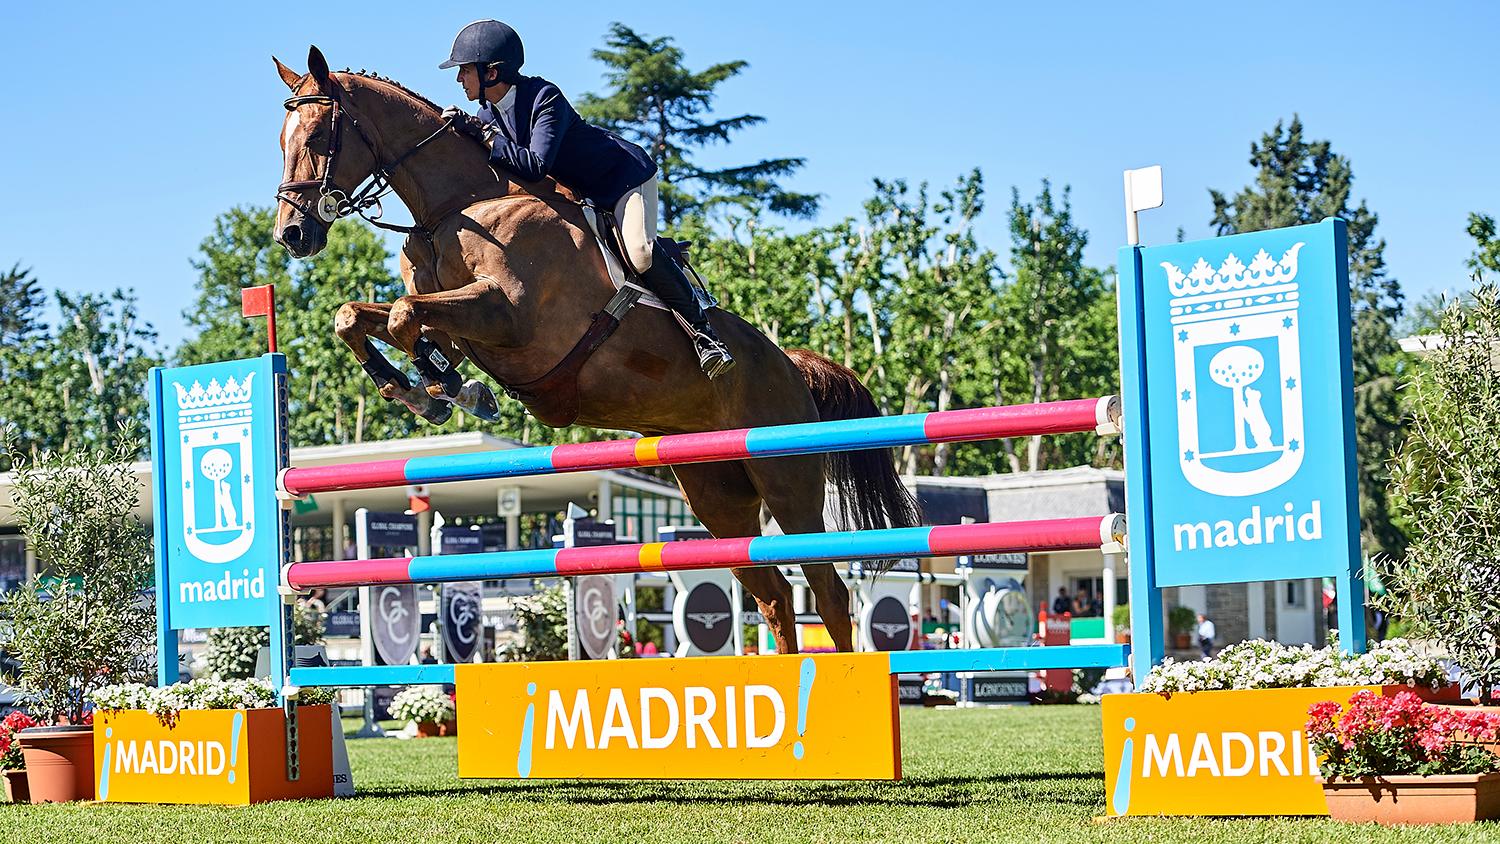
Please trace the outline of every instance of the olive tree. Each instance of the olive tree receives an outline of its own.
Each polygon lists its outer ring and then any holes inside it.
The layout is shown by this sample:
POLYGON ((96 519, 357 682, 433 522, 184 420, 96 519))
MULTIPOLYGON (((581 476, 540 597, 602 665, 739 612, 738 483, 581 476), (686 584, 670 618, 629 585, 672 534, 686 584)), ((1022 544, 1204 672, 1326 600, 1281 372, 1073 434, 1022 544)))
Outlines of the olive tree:
POLYGON ((1500 684, 1500 294, 1493 285, 1481 284, 1467 307, 1454 303, 1441 312, 1441 343, 1424 365, 1418 367, 1408 388, 1409 428, 1393 467, 1392 496, 1413 538, 1403 558, 1381 558, 1378 571, 1389 590, 1376 603, 1410 625, 1411 636, 1436 640, 1479 686, 1486 703, 1492 702, 1495 685, 1500 684))
POLYGON ((41 565, 40 573, 0 601, 0 610, 11 622, 0 643, 20 664, 12 681, 18 685, 28 708, 43 721, 80 722, 90 693, 102 685, 149 679, 153 674, 154 606, 150 589, 153 569, 151 537, 135 511, 141 484, 131 464, 140 448, 132 425, 117 430, 107 443, 56 453, 45 451, 33 456, 11 448, 15 515, 25 539, 41 565))

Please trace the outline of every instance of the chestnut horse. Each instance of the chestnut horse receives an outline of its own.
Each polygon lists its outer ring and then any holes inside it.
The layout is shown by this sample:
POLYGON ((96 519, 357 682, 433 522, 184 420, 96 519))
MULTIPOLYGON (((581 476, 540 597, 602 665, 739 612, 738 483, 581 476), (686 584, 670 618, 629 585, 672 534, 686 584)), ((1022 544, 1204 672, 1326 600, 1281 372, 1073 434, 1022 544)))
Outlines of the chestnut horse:
MULTIPOLYGON (((437 106, 389 80, 350 72, 334 73, 314 46, 306 75, 275 64, 292 93, 281 134, 285 164, 274 238, 298 258, 321 251, 332 220, 373 207, 372 192, 357 187, 374 175, 377 190, 389 185, 418 222, 404 244, 399 262, 408 293, 390 304, 347 302, 335 317, 335 330, 388 399, 398 400, 431 421, 442 421, 450 411, 436 382, 413 386, 368 340, 373 337, 410 355, 424 337, 455 365, 465 359, 502 386, 532 383, 567 355, 615 291, 580 205, 555 184, 507 182, 490 169, 482 146, 445 128, 437 106)), ((666 312, 637 307, 578 372, 573 410, 582 425, 656 435, 877 416, 871 394, 848 369, 808 351, 783 351, 743 319, 719 309, 710 318, 739 363, 729 374, 711 381, 700 372, 690 340, 666 312)), ((833 485, 841 529, 914 526, 919 520, 915 501, 900 481, 888 449, 672 467, 694 514, 716 538, 760 535, 762 503, 786 534, 825 530, 825 484, 833 485)), ((775 567, 735 568, 734 574, 757 602, 781 653, 797 652, 790 583, 775 567)), ((819 613, 839 650, 853 649, 848 590, 830 563, 802 566, 819 613)), ((522 397, 543 422, 556 414, 547 397, 522 397)))

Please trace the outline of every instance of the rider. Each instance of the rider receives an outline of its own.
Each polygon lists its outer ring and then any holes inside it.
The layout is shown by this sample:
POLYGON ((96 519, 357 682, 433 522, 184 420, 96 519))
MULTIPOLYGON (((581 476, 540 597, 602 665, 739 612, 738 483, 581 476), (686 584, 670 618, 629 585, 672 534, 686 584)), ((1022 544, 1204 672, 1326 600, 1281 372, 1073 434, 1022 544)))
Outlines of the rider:
POLYGON ((444 111, 444 119, 452 119, 454 129, 490 147, 489 164, 525 181, 537 181, 548 176, 603 208, 614 210, 628 259, 648 287, 678 315, 678 319, 691 334, 702 370, 712 379, 734 367, 734 359, 714 331, 683 270, 656 243, 658 189, 655 164, 642 148, 606 130, 584 122, 556 85, 544 79, 518 73, 525 59, 521 39, 510 26, 495 20, 479 20, 464 27, 456 36, 449 59, 439 69, 459 67, 458 79, 468 99, 481 103, 477 118, 453 106, 444 111))

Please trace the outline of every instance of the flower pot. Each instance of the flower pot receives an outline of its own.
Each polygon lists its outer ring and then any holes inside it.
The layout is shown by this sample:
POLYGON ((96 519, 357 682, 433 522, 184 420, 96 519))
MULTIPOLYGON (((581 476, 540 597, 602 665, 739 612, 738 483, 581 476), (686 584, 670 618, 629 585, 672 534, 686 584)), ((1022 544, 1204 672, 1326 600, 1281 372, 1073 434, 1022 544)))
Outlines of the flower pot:
POLYGON ((1388 824, 1425 824, 1467 822, 1500 818, 1500 772, 1479 775, 1405 776, 1366 777, 1356 781, 1327 781, 1319 778, 1331 817, 1336 820, 1388 824))
POLYGON ((457 720, 449 720, 444 722, 422 721, 417 722, 417 737, 457 736, 457 720))
POLYGON ((7 801, 25 803, 30 801, 30 794, 28 786, 27 773, 25 769, 3 770, 5 783, 5 795, 7 801))
POLYGON ((1192 641, 1191 634, 1183 633, 1174 634, 1174 647, 1179 650, 1187 650, 1192 648, 1192 641))
POLYGON ((332 719, 329 705, 298 706, 299 776, 294 780, 288 777, 286 758, 286 719, 281 707, 179 711, 174 723, 164 724, 152 712, 141 710, 98 710, 95 719, 98 767, 95 771, 100 801, 195 804, 246 805, 272 800, 321 798, 334 796, 332 719))
POLYGON ((17 733, 22 745, 31 803, 64 802, 95 799, 93 777, 93 727, 85 725, 28 728, 17 733))

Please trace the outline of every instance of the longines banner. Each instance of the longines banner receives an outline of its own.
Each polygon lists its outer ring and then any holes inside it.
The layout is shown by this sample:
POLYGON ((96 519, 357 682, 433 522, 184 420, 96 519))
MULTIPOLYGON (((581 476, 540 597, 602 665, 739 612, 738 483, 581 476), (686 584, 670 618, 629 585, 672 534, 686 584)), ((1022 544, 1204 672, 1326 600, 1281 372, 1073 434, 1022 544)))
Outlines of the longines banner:
POLYGON ((160 472, 157 541, 173 562, 159 597, 167 601, 171 629, 268 625, 267 597, 275 594, 278 576, 280 511, 276 497, 277 454, 267 444, 277 442, 274 394, 277 372, 284 372, 284 357, 267 355, 260 358, 152 371, 152 411, 163 431, 154 459, 160 472))
POLYGON ((461 665, 456 667, 458 718, 465 726, 459 737, 459 776, 488 778, 715 779, 895 779, 900 777, 899 734, 895 685, 886 653, 837 654, 461 665))
POLYGON ((1102 697, 1107 805, 1111 815, 1327 815, 1327 805, 1317 775, 1316 757, 1302 733, 1310 705, 1331 699, 1343 704, 1361 688, 1381 693, 1381 687, 1339 687, 1196 692, 1170 694, 1110 694, 1102 697))
POLYGON ((1358 553, 1352 403, 1338 398, 1350 395, 1350 324, 1344 222, 1332 219, 1323 223, 1142 249, 1141 256, 1145 390, 1151 424, 1146 465, 1152 487, 1150 541, 1155 552, 1157 586, 1301 578, 1347 574, 1358 553))

